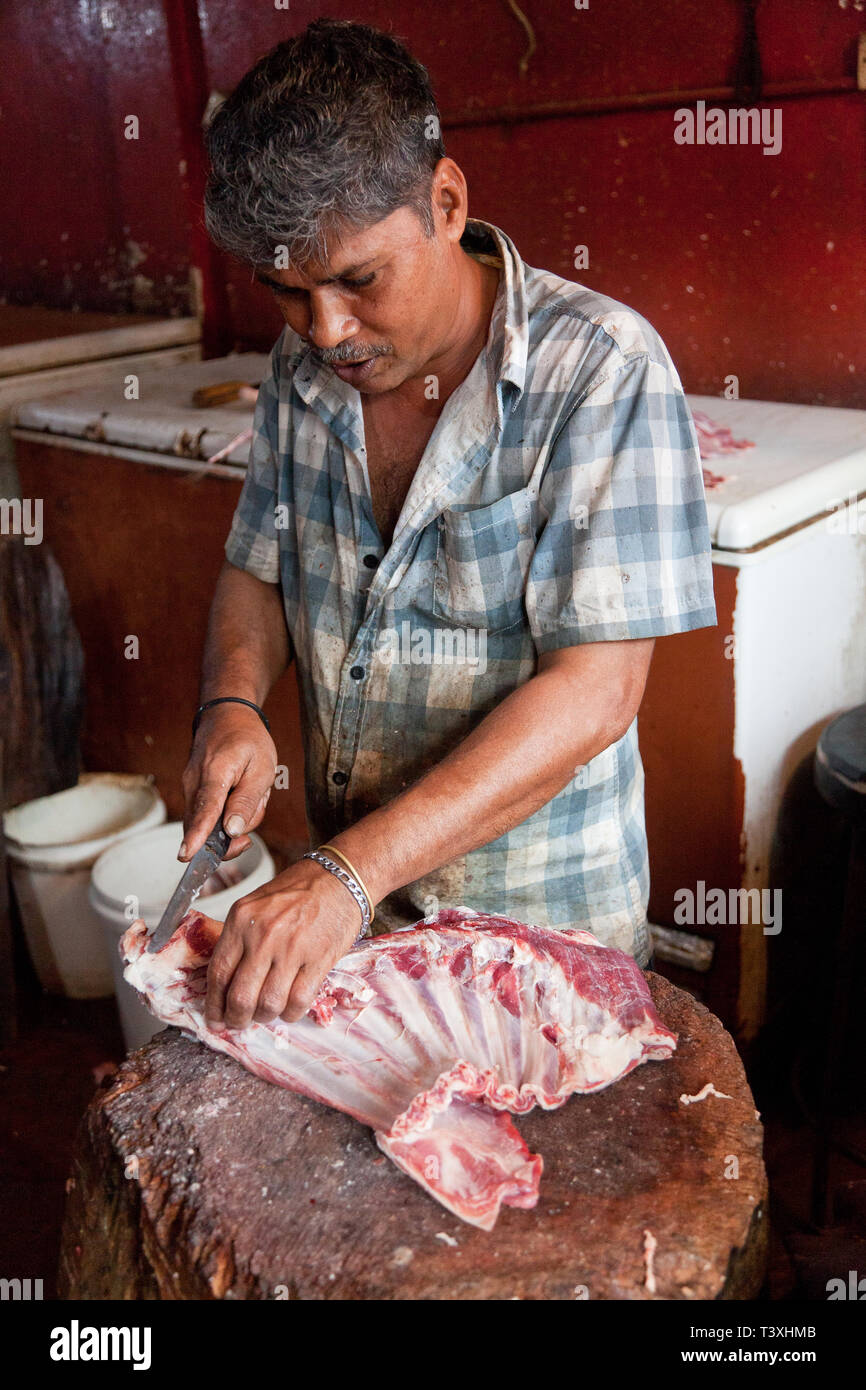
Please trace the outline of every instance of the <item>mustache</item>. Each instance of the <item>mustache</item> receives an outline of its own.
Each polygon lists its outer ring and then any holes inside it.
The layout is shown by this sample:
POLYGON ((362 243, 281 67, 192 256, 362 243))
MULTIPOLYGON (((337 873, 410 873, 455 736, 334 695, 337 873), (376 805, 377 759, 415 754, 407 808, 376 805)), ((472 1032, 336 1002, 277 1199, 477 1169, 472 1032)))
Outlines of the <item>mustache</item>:
POLYGON ((343 365, 365 361, 370 358, 387 355, 393 353, 393 347, 389 344, 385 344, 360 348, 351 342, 347 342, 338 345, 333 349, 312 350, 316 359, 325 365, 343 365))

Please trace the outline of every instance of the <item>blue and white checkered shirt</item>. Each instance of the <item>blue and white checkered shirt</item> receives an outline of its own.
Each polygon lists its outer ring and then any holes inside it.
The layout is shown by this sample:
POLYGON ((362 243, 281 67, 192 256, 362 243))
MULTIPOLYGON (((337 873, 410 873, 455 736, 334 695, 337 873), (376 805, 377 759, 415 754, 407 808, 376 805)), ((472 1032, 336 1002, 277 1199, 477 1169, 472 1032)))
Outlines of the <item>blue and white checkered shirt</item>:
MULTIPOLYGON (((695 431, 676 370, 659 335, 636 311, 580 285, 524 264, 510 239, 491 224, 469 222, 463 248, 502 262, 486 348, 446 403, 410 487, 387 552, 373 516, 366 464, 361 399, 356 389, 316 362, 304 340, 285 328, 258 396, 249 468, 225 550, 230 563, 280 587, 301 688, 308 824, 313 843, 322 843, 405 788, 456 746, 487 712, 535 673, 540 653, 580 643, 655 637, 713 625, 716 619, 701 465, 695 431)), ((376 911, 379 927, 412 921, 438 907, 464 905, 542 925, 589 929, 645 964, 650 952, 645 916, 650 883, 636 719, 622 738, 578 770, 566 788, 512 831, 393 893, 376 911)))

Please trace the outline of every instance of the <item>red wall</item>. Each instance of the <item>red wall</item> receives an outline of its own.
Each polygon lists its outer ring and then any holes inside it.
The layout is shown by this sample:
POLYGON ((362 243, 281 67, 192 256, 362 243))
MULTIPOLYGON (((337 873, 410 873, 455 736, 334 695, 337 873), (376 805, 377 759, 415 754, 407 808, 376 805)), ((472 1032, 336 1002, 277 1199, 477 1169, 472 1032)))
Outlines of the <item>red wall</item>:
MULTIPOLYGON (((854 89, 856 41, 864 16, 829 0, 763 0, 757 23, 768 105, 783 110, 783 151, 768 157, 756 146, 678 146, 673 142, 674 108, 705 96, 709 104, 723 99, 733 79, 742 37, 742 7, 733 0, 620 0, 577 10, 566 0, 522 0, 538 41, 524 78, 517 69, 527 38, 505 0, 426 4, 358 0, 353 6, 293 0, 288 11, 229 0, 198 0, 211 85, 227 92, 258 54, 323 11, 394 28, 433 72, 449 150, 468 173, 474 211, 506 228, 526 258, 589 284, 640 309, 664 335, 688 390, 718 394, 728 373, 737 374, 743 396, 866 407, 866 280, 863 95, 854 89), (589 270, 572 269, 573 246, 589 245, 589 270)), ((0 106, 6 133, 0 173, 0 277, 7 300, 87 308, 186 311, 190 214, 184 199, 165 19, 157 0, 60 0, 34 17, 31 0, 5 0, 0 16, 0 106), (123 119, 139 116, 140 140, 124 140, 123 119)), ((228 339, 240 346, 268 347, 279 325, 267 298, 240 267, 227 267, 232 315, 228 339)))

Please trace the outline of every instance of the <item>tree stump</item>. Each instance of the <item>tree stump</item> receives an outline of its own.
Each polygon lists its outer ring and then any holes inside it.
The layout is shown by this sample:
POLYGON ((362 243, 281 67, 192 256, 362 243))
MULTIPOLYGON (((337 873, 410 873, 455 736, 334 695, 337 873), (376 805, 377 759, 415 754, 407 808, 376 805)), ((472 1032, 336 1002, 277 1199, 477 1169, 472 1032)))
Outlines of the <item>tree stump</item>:
POLYGON ((532 1212, 504 1208, 493 1231, 485 1234, 453 1217, 380 1153, 369 1130, 342 1114, 260 1080, 236 1063, 169 1028, 127 1059, 107 1089, 95 1096, 82 1122, 70 1180, 60 1267, 60 1296, 78 1299, 707 1299, 756 1297, 762 1282, 766 1251, 766 1179, 762 1159, 762 1130, 739 1056, 718 1019, 686 993, 653 973, 647 975, 660 1016, 680 1037, 673 1059, 645 1064, 603 1092, 573 1097, 556 1112, 535 1111, 516 1120, 527 1144, 545 1158, 539 1203, 532 1212), (681 1096, 696 1096, 708 1082, 725 1095, 684 1103, 681 1096))

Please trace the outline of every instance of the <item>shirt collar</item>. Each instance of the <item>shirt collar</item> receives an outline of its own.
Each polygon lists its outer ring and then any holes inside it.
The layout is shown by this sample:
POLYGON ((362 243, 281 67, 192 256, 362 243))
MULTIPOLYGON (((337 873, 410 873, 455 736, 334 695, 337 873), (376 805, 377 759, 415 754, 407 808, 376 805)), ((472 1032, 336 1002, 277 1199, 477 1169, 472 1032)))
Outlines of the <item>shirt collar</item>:
MULTIPOLYGON (((479 219, 468 219, 460 244, 469 254, 492 255, 501 263, 499 287, 492 311, 487 348, 491 378, 494 383, 509 381, 522 393, 525 383, 527 366, 529 327, 525 285, 524 263, 511 239, 496 226, 479 219)), ((294 374, 294 383, 300 395, 309 406, 318 397, 333 418, 345 409, 352 410, 356 395, 355 388, 344 382, 330 369, 317 362, 311 349, 287 327, 284 333, 283 351, 294 374)))
POLYGON ((493 309, 488 340, 491 370, 496 381, 511 381, 521 393, 525 384, 528 352, 529 328, 523 261, 511 239, 496 226, 479 219, 468 219, 461 243, 467 252, 495 256, 501 263, 500 283, 493 309))

